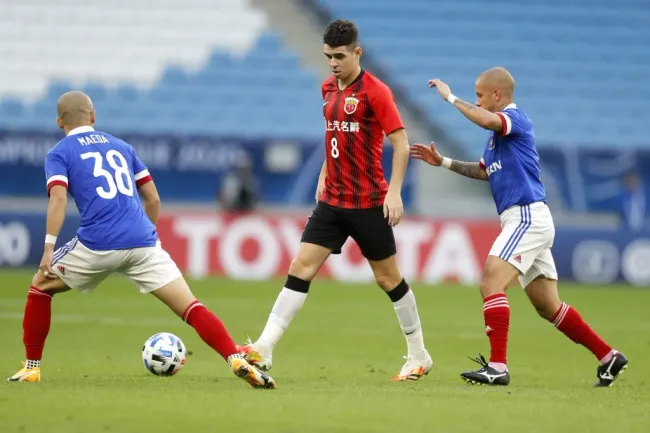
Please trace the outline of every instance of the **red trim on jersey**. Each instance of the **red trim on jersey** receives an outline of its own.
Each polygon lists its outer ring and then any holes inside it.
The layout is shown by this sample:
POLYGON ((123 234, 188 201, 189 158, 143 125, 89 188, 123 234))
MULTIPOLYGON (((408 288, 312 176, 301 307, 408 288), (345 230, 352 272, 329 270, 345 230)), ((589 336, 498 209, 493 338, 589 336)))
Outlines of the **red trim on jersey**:
POLYGON ((388 136, 395 132, 400 131, 398 130, 406 129, 403 126, 398 128, 397 128, 389 132, 386 132, 385 135, 388 136))
POLYGON ((65 182, 60 180, 56 180, 51 182, 47 185, 47 193, 48 197, 50 196, 50 192, 51 188, 57 185, 58 185, 62 186, 66 188, 67 191, 68 187, 68 184, 65 182))
POLYGON ((506 135, 510 132, 507 127, 507 121, 504 114, 500 113, 496 113, 499 117, 501 121, 502 126, 502 130, 499 133, 499 135, 505 136, 506 135))
POLYGON ((136 181, 136 187, 138 188, 147 183, 153 180, 151 175, 148 175, 136 181))
POLYGON ((478 163, 480 168, 484 170, 486 169, 485 163, 483 162, 483 158, 481 158, 481 159, 478 163))

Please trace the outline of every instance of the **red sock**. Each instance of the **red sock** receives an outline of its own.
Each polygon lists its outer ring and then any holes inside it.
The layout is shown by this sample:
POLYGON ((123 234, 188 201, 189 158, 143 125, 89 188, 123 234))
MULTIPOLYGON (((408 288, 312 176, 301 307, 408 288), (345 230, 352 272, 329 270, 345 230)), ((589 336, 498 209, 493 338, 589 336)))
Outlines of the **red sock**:
POLYGON ((182 316, 183 320, 193 327, 202 339, 202 340, 216 351, 225 359, 237 352, 236 346, 224 325, 217 317, 197 300, 188 306, 182 316))
POLYGON ((584 346, 594 354, 600 362, 612 349, 582 318, 578 312, 572 307, 564 302, 551 321, 555 325, 557 329, 564 333, 570 339, 576 343, 584 346))
POLYGON ((29 290, 23 318, 23 340, 25 347, 27 360, 41 360, 44 347, 45 341, 49 332, 51 319, 51 307, 52 295, 32 286, 29 290))
POLYGON ((486 327, 486 333, 489 338, 491 347, 490 362, 507 364, 507 345, 510 315, 510 310, 507 298, 505 293, 500 293, 484 298, 484 319, 486 327))

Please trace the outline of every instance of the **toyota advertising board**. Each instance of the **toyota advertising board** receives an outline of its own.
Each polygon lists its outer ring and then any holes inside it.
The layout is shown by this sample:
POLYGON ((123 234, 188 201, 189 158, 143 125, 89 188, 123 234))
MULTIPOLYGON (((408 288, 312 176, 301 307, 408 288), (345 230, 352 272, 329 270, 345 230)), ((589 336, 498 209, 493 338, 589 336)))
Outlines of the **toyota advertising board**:
MULTIPOLYGON (((247 280, 261 280, 285 276, 291 259, 297 250, 308 214, 282 213, 255 213, 240 215, 204 212, 180 212, 162 214, 158 223, 159 236, 163 245, 186 275, 197 278, 219 276, 247 280)), ((395 229, 399 266, 407 279, 430 284, 453 281, 463 284, 477 284, 489 250, 500 229, 498 220, 470 221, 410 217, 404 219, 395 229)), ((650 237, 618 230, 572 229, 559 227, 557 231, 553 252, 560 278, 588 284, 627 283, 638 286, 650 286, 650 237)), ((0 267, 20 267, 37 266, 40 260, 45 232, 45 215, 32 213, 1 213, 0 218, 0 267)), ((333 255, 326 263, 318 277, 345 282, 368 282, 373 280, 372 272, 355 243, 350 238, 339 255, 333 255)), ((59 238, 60 245, 73 236, 79 221, 78 216, 68 216, 59 238)))

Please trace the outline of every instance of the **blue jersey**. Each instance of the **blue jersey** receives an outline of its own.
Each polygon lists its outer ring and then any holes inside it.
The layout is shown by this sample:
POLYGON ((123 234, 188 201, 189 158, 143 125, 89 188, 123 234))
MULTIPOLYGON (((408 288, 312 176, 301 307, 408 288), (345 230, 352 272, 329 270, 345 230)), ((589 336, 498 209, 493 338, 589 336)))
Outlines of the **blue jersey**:
POLYGON ((92 250, 115 250, 155 246, 157 239, 156 228, 144 212, 137 190, 139 186, 151 180, 151 176, 143 163, 137 158, 134 150, 130 145, 115 137, 87 126, 74 129, 46 154, 45 165, 48 195, 51 188, 56 185, 65 186, 74 200, 82 219, 76 235, 81 243, 92 250))
POLYGON ((498 113, 503 125, 501 133, 492 132, 486 145, 480 164, 487 172, 492 193, 499 214, 513 206, 546 201, 545 189, 541 181, 539 157, 535 147, 535 139, 532 122, 523 111, 517 108, 515 104, 509 104, 504 110, 498 113))

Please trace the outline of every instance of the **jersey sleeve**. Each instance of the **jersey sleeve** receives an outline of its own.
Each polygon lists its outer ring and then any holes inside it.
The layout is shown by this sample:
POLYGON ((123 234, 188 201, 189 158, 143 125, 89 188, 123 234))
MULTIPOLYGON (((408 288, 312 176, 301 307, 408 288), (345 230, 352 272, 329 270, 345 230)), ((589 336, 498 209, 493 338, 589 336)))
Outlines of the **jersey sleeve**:
POLYGON ((45 162, 46 185, 47 195, 49 196, 51 188, 57 185, 64 186, 67 190, 68 186, 68 166, 65 157, 59 152, 51 151, 46 155, 45 162))
POLYGON ((385 134, 388 135, 400 129, 404 128, 399 112, 396 105, 391 90, 386 86, 377 86, 374 92, 371 100, 372 108, 385 134))
POLYGON ((515 109, 507 109, 500 112, 495 113, 500 117, 502 125, 502 130, 498 134, 502 136, 509 135, 515 135, 520 134, 524 132, 526 127, 526 122, 519 111, 515 109))
POLYGON ((136 182, 136 187, 140 187, 153 179, 147 168, 143 162, 137 157, 135 150, 131 147, 132 154, 133 158, 133 167, 134 178, 136 182))

